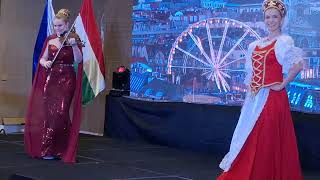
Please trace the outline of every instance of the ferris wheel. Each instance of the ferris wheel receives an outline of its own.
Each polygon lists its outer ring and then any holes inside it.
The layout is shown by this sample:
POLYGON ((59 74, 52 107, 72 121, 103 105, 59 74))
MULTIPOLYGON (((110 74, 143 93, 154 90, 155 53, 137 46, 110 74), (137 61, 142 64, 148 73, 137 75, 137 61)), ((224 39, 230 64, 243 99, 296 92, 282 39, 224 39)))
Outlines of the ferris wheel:
POLYGON ((220 92, 226 92, 230 91, 230 80, 234 73, 243 73, 244 71, 245 56, 247 56, 247 48, 249 44, 255 40, 260 39, 260 36, 250 27, 242 22, 233 19, 225 18, 210 18, 192 24, 178 36, 173 44, 168 57, 168 62, 167 66, 168 74, 180 74, 188 77, 188 73, 192 72, 198 74, 209 81, 213 81, 220 92))

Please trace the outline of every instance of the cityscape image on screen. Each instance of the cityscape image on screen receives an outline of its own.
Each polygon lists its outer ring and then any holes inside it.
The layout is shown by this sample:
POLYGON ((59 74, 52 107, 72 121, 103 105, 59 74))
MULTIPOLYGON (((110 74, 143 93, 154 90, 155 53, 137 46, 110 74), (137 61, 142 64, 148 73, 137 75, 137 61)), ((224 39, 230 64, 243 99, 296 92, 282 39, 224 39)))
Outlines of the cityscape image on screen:
MULTIPOLYGON (((266 36, 267 30, 264 24, 263 13, 261 9, 263 0, 134 0, 132 19, 133 23, 132 32, 132 51, 130 93, 131 97, 146 100, 224 105, 242 105, 247 89, 244 83, 245 74, 244 67, 248 45, 252 42, 266 36)), ((289 35, 295 40, 295 46, 303 49, 304 53, 305 66, 302 72, 286 87, 289 100, 292 110, 310 113, 320 113, 320 27, 320 0, 285 0, 288 10, 282 32, 289 35)))

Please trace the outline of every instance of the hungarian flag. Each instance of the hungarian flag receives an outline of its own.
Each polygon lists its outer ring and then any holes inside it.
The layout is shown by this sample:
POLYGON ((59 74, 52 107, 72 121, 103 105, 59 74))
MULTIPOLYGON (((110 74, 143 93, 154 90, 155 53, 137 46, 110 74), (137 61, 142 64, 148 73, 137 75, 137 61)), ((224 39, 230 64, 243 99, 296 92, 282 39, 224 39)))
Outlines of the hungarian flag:
POLYGON ((81 40, 85 42, 85 47, 82 47, 83 57, 83 69, 82 94, 82 104, 86 104, 95 98, 99 93, 105 89, 105 72, 104 59, 101 39, 100 38, 99 29, 96 22, 95 18, 92 4, 92 0, 84 0, 81 8, 80 13, 77 17, 75 21, 75 27, 76 33, 80 36, 81 40))

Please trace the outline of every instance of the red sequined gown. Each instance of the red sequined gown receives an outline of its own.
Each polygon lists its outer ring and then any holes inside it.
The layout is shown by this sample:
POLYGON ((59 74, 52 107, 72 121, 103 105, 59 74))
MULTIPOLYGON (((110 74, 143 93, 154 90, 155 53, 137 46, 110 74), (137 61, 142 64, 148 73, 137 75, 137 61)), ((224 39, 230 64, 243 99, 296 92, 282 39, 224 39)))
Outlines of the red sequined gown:
MULTIPOLYGON (((74 61, 72 48, 70 47, 63 47, 60 52, 51 68, 46 71, 47 76, 46 81, 44 87, 44 102, 45 106, 44 110, 47 117, 43 125, 43 131, 44 133, 42 139, 41 156, 55 156, 60 157, 67 147, 68 137, 69 132, 71 123, 70 120, 69 111, 73 96, 76 84, 76 76, 75 71, 73 65, 74 61)), ((48 60, 52 60, 59 49, 53 45, 48 45, 48 60)))
MULTIPOLYGON (((76 157, 81 119, 81 104, 82 98, 81 93, 83 64, 79 63, 77 68, 73 67, 74 60, 72 47, 63 47, 57 57, 51 69, 46 69, 39 64, 33 82, 32 88, 28 102, 28 106, 25 118, 25 129, 24 136, 25 150, 31 157, 38 158, 46 156, 54 156, 62 158, 63 162, 72 163, 76 162, 76 157), (72 102, 72 120, 71 122, 69 112, 70 108, 72 102)), ((48 45, 48 60, 52 60, 55 54, 59 49, 53 45, 49 45, 48 44, 52 39, 59 38, 55 35, 50 35, 45 42, 40 56, 41 58, 47 46, 48 45)))
MULTIPOLYGON (((301 180, 302 178, 297 147, 295 134, 291 116, 290 108, 286 90, 284 89, 280 91, 276 91, 270 90, 266 103, 254 127, 237 157, 233 162, 229 170, 218 177, 218 180, 301 180)), ((262 48, 257 46, 254 50, 252 56, 253 75, 251 83, 251 88, 254 94, 255 93, 264 87, 283 81, 282 67, 277 61, 274 48, 276 41, 267 46, 262 48)))

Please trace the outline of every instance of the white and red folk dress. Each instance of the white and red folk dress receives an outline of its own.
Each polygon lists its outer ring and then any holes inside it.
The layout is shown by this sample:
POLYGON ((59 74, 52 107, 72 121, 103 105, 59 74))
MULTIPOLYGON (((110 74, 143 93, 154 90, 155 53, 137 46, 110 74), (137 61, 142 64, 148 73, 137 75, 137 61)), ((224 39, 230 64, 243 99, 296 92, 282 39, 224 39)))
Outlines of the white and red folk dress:
POLYGON ((290 68, 295 64, 303 60, 302 55, 302 50, 294 46, 294 43, 291 37, 286 35, 281 35, 273 41, 267 41, 264 39, 256 41, 250 44, 248 50, 248 56, 246 62, 246 71, 247 75, 244 83, 248 85, 252 88, 247 94, 236 129, 233 135, 229 151, 219 165, 225 171, 217 178, 220 180, 301 180, 302 178, 296 139, 290 111, 290 107, 287 95, 286 90, 276 91, 270 89, 271 85, 282 82, 285 74, 287 74, 290 68))

